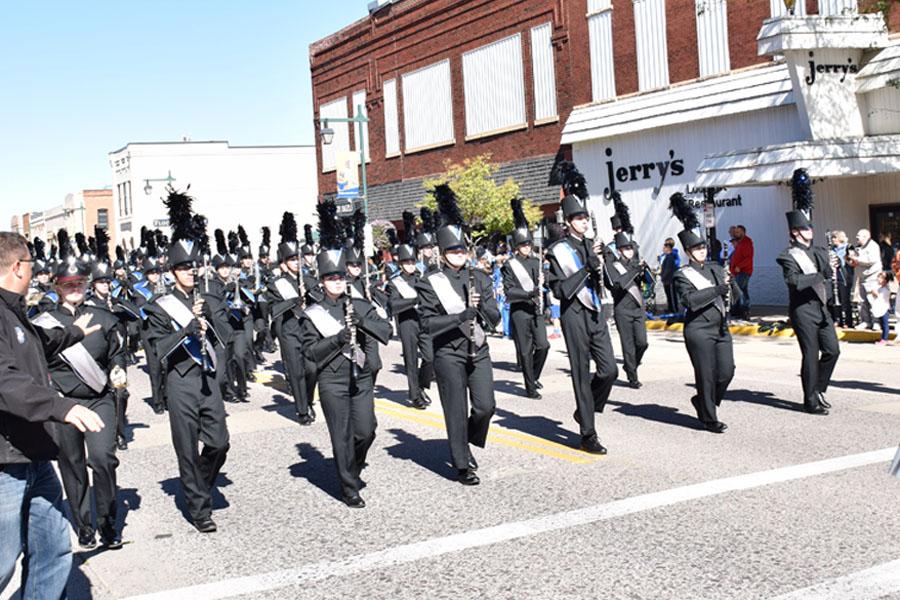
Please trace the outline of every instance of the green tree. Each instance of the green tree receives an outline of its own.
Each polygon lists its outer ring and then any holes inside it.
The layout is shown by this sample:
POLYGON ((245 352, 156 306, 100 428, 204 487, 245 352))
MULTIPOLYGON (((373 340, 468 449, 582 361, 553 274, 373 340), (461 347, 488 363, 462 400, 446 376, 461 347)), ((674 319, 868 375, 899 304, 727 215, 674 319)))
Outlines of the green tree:
MULTIPOLYGON (((453 163, 447 159, 444 164, 445 172, 441 176, 426 179, 423 183, 426 193, 419 205, 436 209, 436 201, 431 193, 438 184, 447 183, 455 192, 463 216, 471 226, 475 237, 487 236, 495 233, 508 234, 513 230, 513 219, 509 201, 519 196, 519 185, 510 177, 502 183, 497 183, 496 176, 499 170, 499 165, 490 162, 491 154, 484 154, 458 163, 453 163)), ((532 201, 523 198, 523 208, 530 224, 534 229, 541 217, 541 211, 532 201)))

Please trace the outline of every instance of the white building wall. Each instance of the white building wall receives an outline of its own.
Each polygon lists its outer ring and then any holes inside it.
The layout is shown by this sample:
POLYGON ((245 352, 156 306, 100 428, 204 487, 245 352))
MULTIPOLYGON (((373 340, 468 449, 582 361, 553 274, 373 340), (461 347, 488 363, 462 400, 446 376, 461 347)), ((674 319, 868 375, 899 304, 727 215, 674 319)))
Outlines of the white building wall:
MULTIPOLYGON (((790 106, 652 130, 635 134, 573 145, 573 159, 587 179, 600 234, 607 241, 613 236, 608 219, 614 212, 611 202, 604 199, 604 191, 609 185, 607 162, 612 161, 615 170, 624 166, 630 174, 626 183, 617 182, 616 187, 629 207, 642 253, 651 266, 655 266, 665 237, 675 237, 681 227, 668 210, 670 194, 693 187, 696 174, 694 170, 706 154, 744 147, 772 144, 802 139, 802 132, 795 106, 790 106), (657 162, 668 169, 665 180, 654 197, 654 188, 660 185, 660 168, 657 162), (681 161, 684 171, 681 175, 675 174, 674 161, 681 161), (636 181, 630 180, 633 165, 636 181), (645 169, 652 162, 653 168, 645 169)), ((780 305, 787 303, 787 293, 775 258, 787 243, 787 230, 783 213, 789 210, 790 192, 786 187, 728 189, 718 195, 717 199, 741 197, 741 205, 717 208, 717 235, 720 240, 726 237, 729 225, 744 224, 755 245, 755 261, 750 290, 752 303, 780 305)))
POLYGON ((208 143, 132 144, 110 156, 111 164, 125 155, 129 155, 128 168, 119 170, 113 169, 113 187, 124 181, 131 181, 133 213, 116 222, 118 240, 132 239, 138 244, 141 225, 155 229, 157 222, 168 220, 162 198, 166 195, 164 182, 155 182, 149 195, 144 193, 145 179, 163 179, 171 171, 176 189, 183 190, 190 184, 189 194, 195 198, 194 210, 208 218, 210 239, 215 228, 236 230, 238 223, 245 228, 253 245, 254 255, 261 238, 261 226, 266 225, 271 228, 273 249, 278 240, 278 228, 284 211, 295 212, 299 224, 313 223, 318 195, 314 146, 231 147, 225 142, 208 143))

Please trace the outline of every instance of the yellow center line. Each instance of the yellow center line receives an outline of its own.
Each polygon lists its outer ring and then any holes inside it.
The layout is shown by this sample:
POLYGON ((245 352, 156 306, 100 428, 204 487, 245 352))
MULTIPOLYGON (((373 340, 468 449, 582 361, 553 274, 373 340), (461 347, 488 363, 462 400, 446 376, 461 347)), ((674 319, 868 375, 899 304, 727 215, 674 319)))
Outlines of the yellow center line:
MULTIPOLYGON (((578 450, 528 434, 507 429, 496 425, 492 425, 487 439, 491 442, 578 464, 596 462, 600 457, 583 453, 578 450)), ((376 400, 378 412, 445 431, 443 417, 423 411, 414 411, 397 406, 392 406, 388 401, 376 400)))

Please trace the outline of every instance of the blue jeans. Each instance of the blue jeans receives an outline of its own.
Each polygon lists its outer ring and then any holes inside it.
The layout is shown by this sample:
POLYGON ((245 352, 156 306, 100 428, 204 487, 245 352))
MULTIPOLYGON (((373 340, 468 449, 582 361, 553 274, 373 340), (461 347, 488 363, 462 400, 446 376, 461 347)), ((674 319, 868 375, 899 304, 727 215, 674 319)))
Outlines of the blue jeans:
POLYGON ((22 600, 63 598, 72 563, 69 524, 64 514, 61 485, 49 460, 31 463, 2 465, 0 469, 0 591, 4 590, 12 577, 18 557, 24 553, 22 579, 20 591, 22 600))
POLYGON ((749 284, 750 275, 742 272, 735 274, 734 279, 742 294, 742 298, 735 302, 733 308, 735 313, 739 316, 744 316, 749 315, 750 307, 749 284))

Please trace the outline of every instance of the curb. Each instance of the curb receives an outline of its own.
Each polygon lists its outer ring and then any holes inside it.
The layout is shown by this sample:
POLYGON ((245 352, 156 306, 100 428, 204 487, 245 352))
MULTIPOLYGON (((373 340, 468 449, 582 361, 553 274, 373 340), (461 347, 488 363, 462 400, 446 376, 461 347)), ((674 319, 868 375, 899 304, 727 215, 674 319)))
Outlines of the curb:
MULTIPOLYGON (((772 329, 760 332, 760 324, 752 325, 729 325, 729 330, 732 335, 740 335, 762 337, 794 337, 794 332, 792 328, 788 327, 778 330, 772 329)), ((840 329, 836 331, 838 340, 850 343, 873 343, 881 338, 881 334, 877 331, 861 330, 848 330, 840 329)), ((681 321, 669 324, 663 320, 646 320, 646 330, 659 331, 682 332, 684 325, 681 321)), ((890 334, 889 339, 895 339, 895 334, 890 334)))

